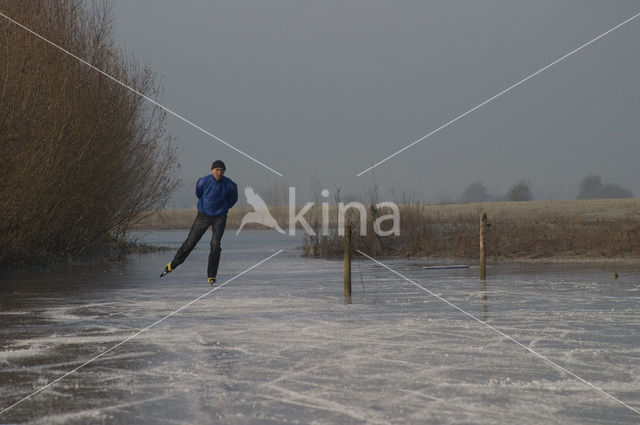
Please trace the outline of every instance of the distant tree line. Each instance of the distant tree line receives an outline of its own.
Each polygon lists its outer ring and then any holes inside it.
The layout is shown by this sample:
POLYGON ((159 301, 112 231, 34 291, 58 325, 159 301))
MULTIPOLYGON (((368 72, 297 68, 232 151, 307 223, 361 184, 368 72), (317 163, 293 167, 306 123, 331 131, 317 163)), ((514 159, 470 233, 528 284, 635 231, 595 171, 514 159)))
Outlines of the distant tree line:
POLYGON ((462 193, 458 200, 461 202, 478 202, 501 201, 528 201, 533 200, 533 194, 530 181, 526 180, 520 180, 511 186, 505 194, 500 196, 491 196, 485 184, 479 181, 469 184, 462 193))
MULTIPOLYGON (((0 146, 2 150, 0 169, 2 208, 0 212, 0 265, 48 260, 53 257, 70 257, 120 241, 139 212, 163 206, 177 183, 175 147, 165 129, 165 113, 139 96, 5 19, 0 19, 0 146)), ((153 98, 159 94, 156 76, 148 69, 140 66, 134 59, 119 52, 113 41, 110 6, 107 1, 89 2, 82 0, 3 0, 0 4, 2 12, 141 93, 153 98)))
MULTIPOLYGON (((528 201, 533 200, 534 196, 531 188, 531 182, 527 180, 521 180, 512 185, 504 195, 494 196, 490 195, 486 185, 482 182, 478 181, 472 183, 467 186, 459 197, 459 202, 478 202, 501 201, 528 201)), ((613 183, 603 184, 601 176, 590 174, 582 179, 579 185, 579 191, 576 199, 593 199, 616 198, 630 198, 634 196, 631 191, 613 183)))

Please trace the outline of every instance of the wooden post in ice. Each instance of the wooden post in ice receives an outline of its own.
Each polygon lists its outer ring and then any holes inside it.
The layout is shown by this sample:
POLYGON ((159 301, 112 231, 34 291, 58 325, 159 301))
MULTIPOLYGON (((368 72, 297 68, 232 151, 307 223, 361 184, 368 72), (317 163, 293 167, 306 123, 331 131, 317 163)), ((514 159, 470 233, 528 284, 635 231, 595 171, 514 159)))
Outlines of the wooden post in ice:
POLYGON ((482 213, 480 221, 480 279, 486 279, 486 242, 485 235, 486 237, 487 219, 487 213, 482 213))
POLYGON ((351 297, 351 225, 345 225, 344 236, 344 297, 351 297))

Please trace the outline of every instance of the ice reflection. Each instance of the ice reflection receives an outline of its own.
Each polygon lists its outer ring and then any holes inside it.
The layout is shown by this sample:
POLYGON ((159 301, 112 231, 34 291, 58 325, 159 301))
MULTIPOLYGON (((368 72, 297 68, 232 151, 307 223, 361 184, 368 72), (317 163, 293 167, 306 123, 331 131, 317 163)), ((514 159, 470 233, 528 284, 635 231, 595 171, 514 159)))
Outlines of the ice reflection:
POLYGON ((481 319, 482 321, 486 321, 488 317, 488 302, 487 285, 486 280, 480 280, 480 297, 482 304, 482 312, 481 319))

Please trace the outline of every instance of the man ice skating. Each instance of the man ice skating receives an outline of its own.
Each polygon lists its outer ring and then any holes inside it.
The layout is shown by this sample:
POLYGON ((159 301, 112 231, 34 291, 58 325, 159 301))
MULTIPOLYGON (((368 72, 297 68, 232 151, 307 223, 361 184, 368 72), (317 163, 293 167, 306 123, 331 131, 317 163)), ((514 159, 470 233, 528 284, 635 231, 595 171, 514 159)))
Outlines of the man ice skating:
POLYGON ((237 184, 225 176, 226 167, 223 161, 215 160, 211 167, 211 174, 200 178, 197 182, 195 192, 198 199, 197 207, 198 211, 187 238, 177 252, 171 262, 167 264, 160 277, 171 272, 184 261, 209 227, 212 227, 211 249, 208 260, 208 282, 213 285, 216 281, 216 276, 220 259, 221 247, 220 243, 224 232, 228 211, 238 200, 237 184))

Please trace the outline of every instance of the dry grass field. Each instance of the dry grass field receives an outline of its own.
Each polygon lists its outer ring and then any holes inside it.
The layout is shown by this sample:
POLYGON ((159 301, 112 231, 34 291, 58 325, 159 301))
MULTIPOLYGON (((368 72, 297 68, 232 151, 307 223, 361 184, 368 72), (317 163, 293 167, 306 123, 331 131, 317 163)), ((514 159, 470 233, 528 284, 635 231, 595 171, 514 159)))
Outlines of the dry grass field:
POLYGON ((543 216, 579 217, 583 219, 618 219, 631 218, 640 219, 640 199, 631 198, 629 199, 605 199, 583 200, 545 201, 474 203, 458 204, 431 204, 426 206, 426 212, 431 215, 454 216, 462 214, 486 212, 489 217, 504 217, 519 218, 523 220, 534 219, 543 216))
MULTIPOLYGON (((478 237, 480 214, 486 212, 491 226, 487 234, 487 253, 493 259, 545 259, 554 258, 577 259, 640 259, 640 199, 602 199, 592 200, 471 203, 463 204, 419 204, 401 205, 401 236, 378 238, 371 232, 372 217, 368 217, 368 236, 356 236, 353 242, 354 247, 377 255, 423 257, 477 258, 479 249, 478 237)), ((195 215, 195 210, 165 210, 151 215, 138 223, 138 228, 153 229, 188 229, 195 215)), ((320 256, 340 255, 342 244, 334 231, 327 237, 306 237, 302 248, 305 255, 320 256)), ((237 228, 248 208, 233 208, 229 216, 228 228, 237 228)), ((284 229, 288 229, 288 207, 275 207, 270 210, 284 229)), ((332 228, 336 226, 336 207, 331 207, 330 214, 332 228)), ((312 227, 319 211, 312 211, 306 216, 312 227)), ((356 216, 352 221, 355 233, 359 235, 359 224, 356 216)))
POLYGON ((479 220, 481 212, 486 212, 491 225, 487 233, 487 254, 495 259, 525 259, 529 260, 557 258, 568 259, 629 259, 640 258, 640 199, 604 199, 596 200, 509 202, 474 204, 465 204, 410 206, 402 219, 404 229, 416 229, 402 238, 389 242, 382 252, 392 255, 403 255, 433 257, 479 258, 479 220))

